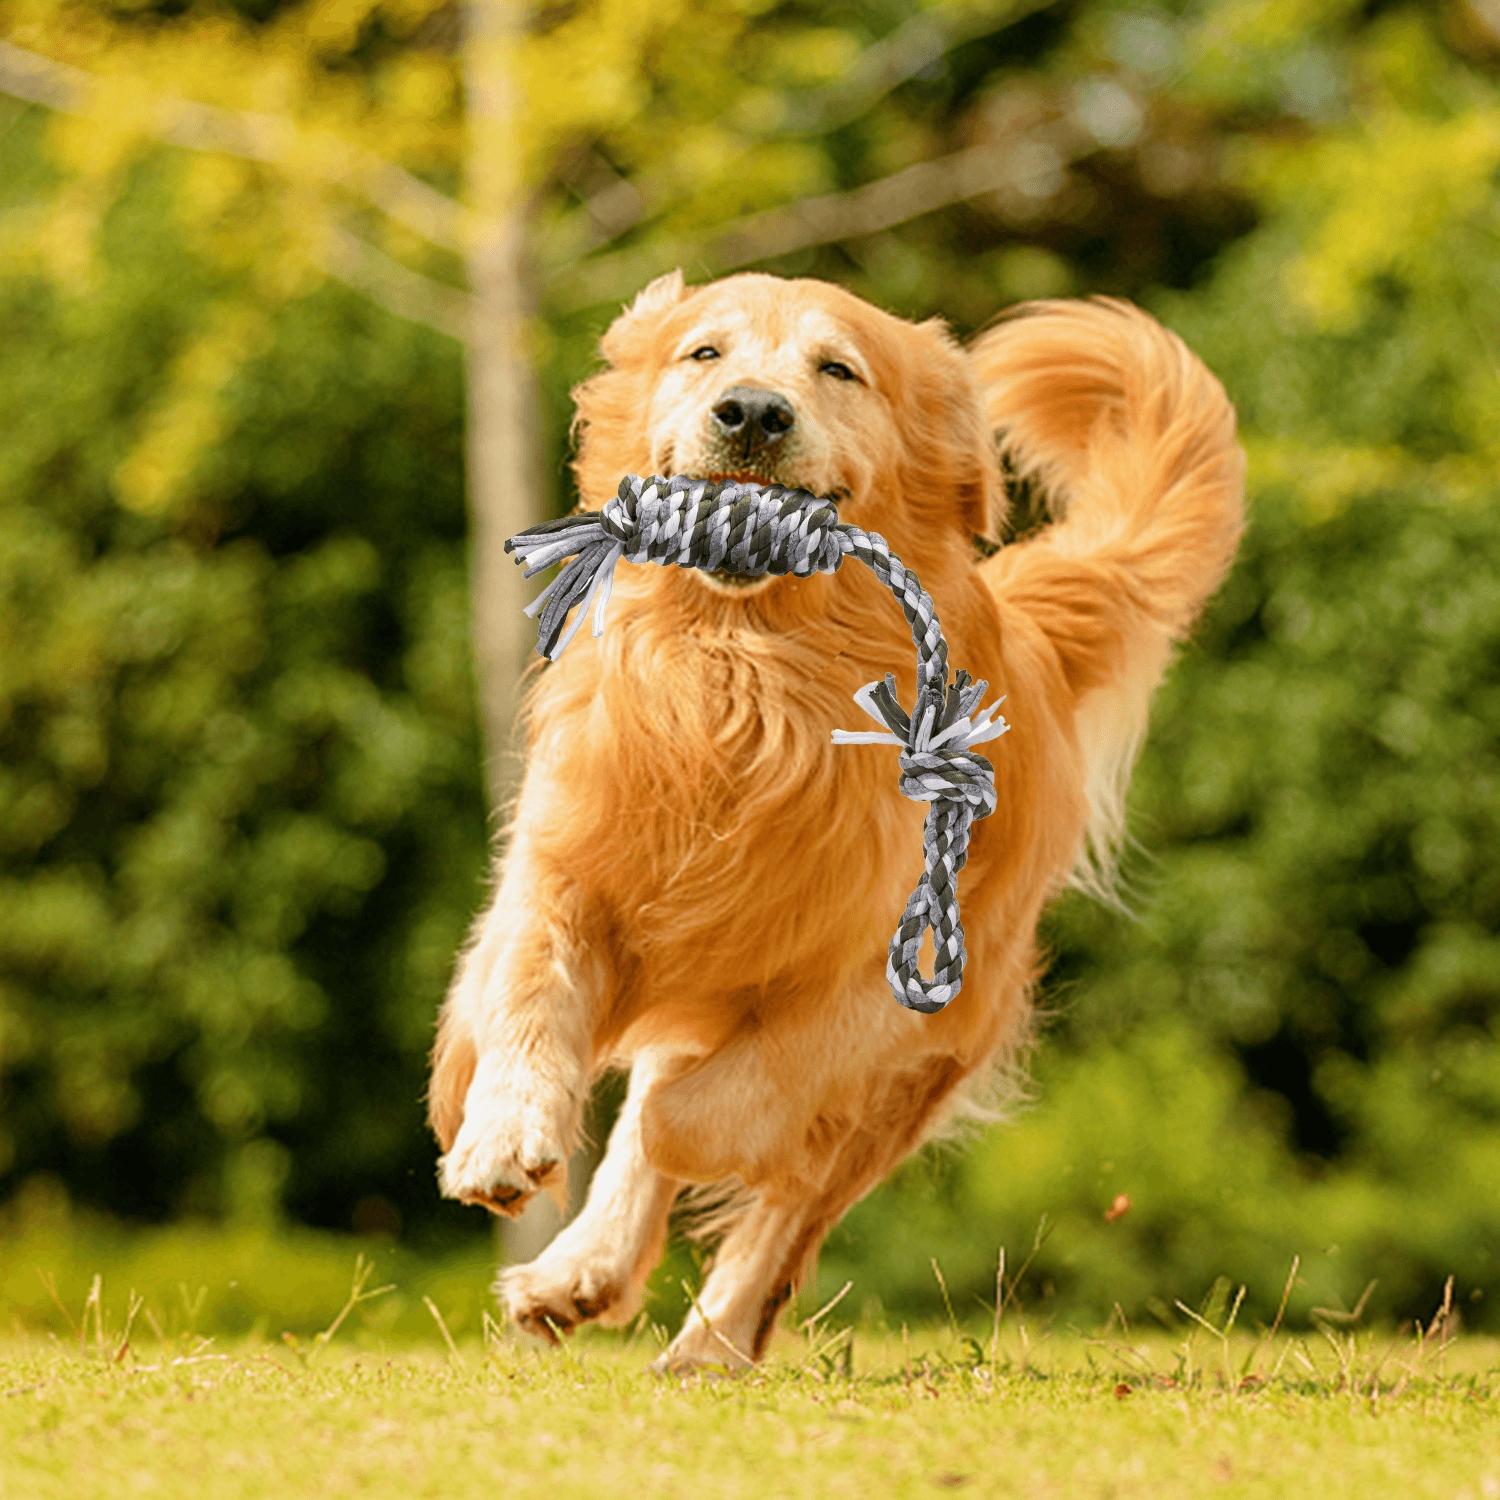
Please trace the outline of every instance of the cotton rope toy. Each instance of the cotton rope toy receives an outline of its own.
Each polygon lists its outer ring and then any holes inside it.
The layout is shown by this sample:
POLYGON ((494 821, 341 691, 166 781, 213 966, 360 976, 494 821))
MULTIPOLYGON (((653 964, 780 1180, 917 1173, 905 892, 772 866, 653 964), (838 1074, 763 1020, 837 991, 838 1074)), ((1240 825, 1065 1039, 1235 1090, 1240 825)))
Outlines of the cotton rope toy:
POLYGON ((993 766, 972 748, 1008 732, 998 702, 975 713, 988 684, 960 671, 948 680, 948 652, 932 599, 880 535, 840 521, 834 502, 798 489, 725 480, 627 476, 600 512, 579 512, 523 531, 505 542, 529 576, 571 558, 525 611, 539 618, 539 652, 555 661, 594 605, 594 635, 601 635, 615 568, 621 558, 750 576, 834 573, 849 555, 866 564, 893 594, 909 624, 917 655, 917 702, 910 715, 899 705, 893 676, 864 687, 853 698, 883 731, 832 731, 837 744, 891 744, 900 748, 901 793, 929 805, 924 831, 924 868, 889 946, 886 976, 898 1002, 923 1014, 942 1010, 960 991, 967 954, 957 899, 957 875, 966 862, 972 823, 996 807, 993 766), (935 960, 932 980, 921 976, 917 954, 925 930, 932 932, 935 960))

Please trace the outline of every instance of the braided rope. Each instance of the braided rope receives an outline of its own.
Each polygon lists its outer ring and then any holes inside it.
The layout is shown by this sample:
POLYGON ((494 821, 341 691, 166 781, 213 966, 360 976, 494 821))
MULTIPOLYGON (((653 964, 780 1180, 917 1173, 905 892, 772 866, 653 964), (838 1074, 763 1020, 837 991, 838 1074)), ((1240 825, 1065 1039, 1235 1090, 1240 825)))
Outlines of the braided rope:
POLYGON ((967 954, 958 903, 957 878, 967 859, 972 824, 996 806, 993 766, 972 748, 1008 732, 999 701, 977 712, 987 684, 961 671, 949 682, 947 647, 932 599, 880 535, 840 521, 834 502, 794 489, 726 481, 626 476, 617 493, 599 512, 581 512, 525 530, 505 542, 531 577, 556 562, 566 565, 525 610, 538 619, 539 651, 556 660, 593 607, 595 636, 602 632, 616 564, 623 558, 752 576, 833 573, 851 556, 868 566, 894 596, 908 622, 917 656, 916 703, 910 715, 900 706, 893 676, 859 690, 854 701, 882 727, 879 731, 832 731, 837 744, 894 744, 900 751, 901 793, 929 805, 924 830, 924 871, 909 898, 889 947, 886 976, 899 1003, 927 1014, 943 1009, 960 990, 967 954), (931 980, 920 974, 919 949, 924 932, 931 932, 935 966, 931 980))

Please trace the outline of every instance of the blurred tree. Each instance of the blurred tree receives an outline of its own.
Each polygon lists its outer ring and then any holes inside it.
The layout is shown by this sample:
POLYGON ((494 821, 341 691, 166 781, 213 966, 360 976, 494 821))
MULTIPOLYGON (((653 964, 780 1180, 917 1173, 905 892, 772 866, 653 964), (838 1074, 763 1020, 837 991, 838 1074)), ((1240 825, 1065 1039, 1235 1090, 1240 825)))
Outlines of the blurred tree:
MULTIPOLYGON (((943 1265, 960 1300, 986 1294, 993 1241, 1021 1249, 1044 1210, 1059 1222, 1032 1274, 1074 1300, 1196 1293, 1218 1270, 1242 1272, 1274 1299, 1290 1251, 1304 1252, 1319 1296, 1353 1296, 1378 1264, 1393 1308, 1416 1308, 1446 1270, 1492 1278, 1495 1228, 1482 1184, 1496 1167, 1495 894, 1483 858, 1496 818, 1493 613, 1475 560, 1495 550, 1498 35, 1483 4, 1301 0, 953 0, 826 9, 784 0, 471 6, 496 43, 437 0, 100 0, 0 5, 0 90, 26 102, 0 117, 0 528, 0 1078, 12 1177, 54 1171, 83 1196, 127 1212, 279 1204, 323 1224, 435 1214, 415 1096, 431 1007, 482 876, 482 824, 464 653, 460 423, 467 398, 470 486, 558 506, 570 389, 618 302, 679 261, 695 278, 744 265, 832 277, 906 315, 946 314, 965 332, 1020 297, 1113 290, 1153 304, 1224 374, 1244 414, 1258 522, 1243 565, 1169 688, 1137 789, 1141 922, 1070 905, 1054 924, 1062 1012, 1041 1055, 1042 1106, 938 1179, 919 1167, 893 1189, 906 1220, 972 1261, 943 1265), (1168 1104, 1196 1149, 1160 1137, 1168 1104), (1137 1206, 1109 1225, 1099 1215, 1118 1190, 1137 1206)), ((905 1306, 933 1306, 925 1259, 890 1239, 885 1194, 841 1242, 905 1306)), ((476 559, 474 608, 518 628, 514 571, 476 559)), ((509 528, 477 499, 467 527, 480 542, 509 528)), ((491 754, 509 713, 489 708, 491 754)))
POLYGON ((220 433, 224 389, 256 338, 284 309, 331 275, 390 310, 466 343, 471 377, 470 489, 479 586, 474 591, 484 713, 500 797, 511 694, 524 650, 514 569, 495 566, 496 543, 540 511, 527 411, 534 403, 526 346, 519 226, 524 207, 514 120, 504 105, 514 64, 497 21, 518 8, 499 2, 471 6, 469 96, 480 101, 480 128, 465 132, 456 62, 458 23, 448 6, 420 0, 412 5, 306 6, 248 25, 212 7, 185 15, 180 7, 18 6, 12 32, 44 50, 0 42, 0 88, 59 113, 50 131, 59 199, 12 247, 62 276, 79 272, 99 221, 130 183, 134 166, 166 143, 199 154, 184 163, 177 209, 196 250, 225 272, 202 332, 178 358, 155 411, 115 475, 122 502, 152 513, 187 505, 203 452, 220 433), (445 189, 472 178, 464 205, 445 189), (87 71, 53 53, 95 64, 87 71), (472 292, 456 284, 467 267, 472 292))
MULTIPOLYGON (((7 357, 0 365, 0 635, 0 1080, 5 1102, 0 1150, 12 1170, 62 1172, 80 1195, 137 1214, 290 1203, 317 1219, 334 1212, 338 1183, 370 1195, 405 1165, 427 1172, 414 1072, 436 995, 476 893, 483 852, 467 644, 456 361, 425 337, 389 328, 352 298, 325 291, 286 311, 221 391, 221 438, 201 461, 192 507, 169 519, 120 505, 115 479, 135 428, 155 412, 162 367, 212 310, 215 277, 175 242, 170 184, 158 166, 109 215, 90 296, 72 297, 24 276, 0 282, 7 357)), ((28 156, 24 124, 5 140, 6 167, 28 156)), ((25 181, 0 169, 7 198, 25 181)))
MULTIPOLYGON (((26 106, 10 114, 0 268, 29 363, 8 408, 36 434, 14 448, 13 510, 63 549, 89 543, 72 565, 80 578, 173 557, 208 609, 228 560, 264 559, 244 579, 245 649, 282 677, 290 668, 262 639, 275 633, 272 561, 344 542, 348 513, 324 502, 354 480, 391 504, 389 530, 361 516, 351 529, 375 546, 385 587, 414 538, 446 536, 411 468, 433 461, 382 430, 390 471, 365 473, 342 450, 364 427, 353 373, 337 404, 315 381, 295 331, 330 316, 330 281, 354 288, 387 313, 465 346, 474 610, 491 765, 499 768, 524 630, 518 580, 496 543, 554 495, 557 466, 536 459, 561 447, 567 380, 587 361, 598 314, 712 227, 717 265, 815 249, 851 232, 868 234, 1010 179, 1011 169, 983 139, 929 160, 942 116, 918 92, 907 120, 902 93, 957 49, 1026 22, 1040 7, 1006 2, 854 16, 842 30, 793 6, 737 5, 706 13, 604 0, 537 16, 501 0, 460 9, 431 0, 242 5, 10 0, 1 12, 0 90, 26 106), (47 396, 81 342, 124 351, 111 367, 89 362, 65 406, 47 396), (75 456, 81 433, 33 414, 74 409, 92 391, 98 428, 87 467, 75 456), (302 391, 304 409, 246 413, 236 394, 260 381, 302 391), (531 362, 539 362, 549 391, 540 426, 532 420, 531 362), (290 515, 257 491, 265 467, 290 515), (548 475, 545 500, 532 492, 535 470, 548 475), (530 317, 539 294, 549 321, 530 317)), ((71 1072, 63 1032, 38 1022, 58 995, 104 1016, 135 995, 113 944, 103 949, 87 1003, 53 950, 26 945, 22 918, 12 922, 15 1052, 39 1071, 22 1168, 71 1161, 68 1145, 40 1146, 62 1095, 78 1110, 113 1097, 92 1136, 137 1151, 162 1112, 143 1101, 155 1058, 175 1082, 197 1011, 166 988, 137 1021, 150 1034, 137 1051, 96 1046, 90 1072, 71 1072)), ((55 876, 76 942, 121 913, 125 856, 171 808, 171 795, 144 782, 110 821, 53 787, 56 820, 12 851, 16 903, 39 901, 55 876)), ((66 654, 46 667, 56 690, 93 676, 94 693, 72 719, 94 739, 100 795, 120 792, 117 738, 142 731, 157 778, 176 733, 130 720, 124 679, 66 654)), ((226 796, 185 818, 171 880, 136 899, 211 898, 183 873, 240 845, 239 802, 226 796)), ((51 786, 60 713, 28 677, 10 702, 7 761, 51 786)), ((308 1009, 268 1007, 258 1023, 274 1053, 312 1050, 298 1028, 352 1009, 352 991, 308 988, 308 1009)), ((332 934, 309 934, 306 913, 263 940, 297 984, 347 956, 332 934)), ((245 1137, 311 1118, 305 1092, 238 1078, 245 1137)), ((14 606, 43 663, 65 613, 18 549, 14 606)), ((414 380, 423 363, 451 370, 439 345, 362 317, 357 325, 414 380)), ((346 638, 324 633, 314 657, 363 652, 375 677, 402 648, 349 622, 346 638)), ((374 875, 346 943, 369 931, 395 882, 374 875)), ((257 723, 262 713, 248 684, 229 673, 212 691, 257 723)), ((147 670, 167 703, 187 634, 147 670)), ((158 939, 162 954, 187 967, 188 925, 158 939)), ((241 912, 214 915, 229 948, 243 940, 241 912)), ((279 878, 269 854, 243 895, 279 878)), ((319 1170, 305 1148, 296 1157, 312 1181, 319 1170)), ((71 595, 76 577, 42 574, 71 595)), ((194 1143, 216 1160, 213 1132, 194 1143)), ((233 1046, 214 1065, 234 1073, 233 1046)))

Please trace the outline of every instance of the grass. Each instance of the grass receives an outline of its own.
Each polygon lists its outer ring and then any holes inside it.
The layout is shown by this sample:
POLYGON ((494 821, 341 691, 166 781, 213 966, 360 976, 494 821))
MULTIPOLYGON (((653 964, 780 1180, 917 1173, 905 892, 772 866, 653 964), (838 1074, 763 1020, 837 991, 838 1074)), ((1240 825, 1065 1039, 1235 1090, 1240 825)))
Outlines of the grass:
POLYGON ((377 1282, 366 1260, 316 1333, 217 1337, 197 1330, 205 1299, 187 1290, 155 1307, 136 1294, 110 1295, 96 1276, 78 1305, 58 1294, 50 1330, 21 1324, 0 1347, 0 1496, 53 1500, 138 1494, 216 1500, 250 1497, 595 1496, 904 1496, 953 1492, 1000 1496, 1307 1496, 1500 1497, 1500 1340, 1456 1336, 1447 1306, 1426 1326, 1381 1335, 1332 1317, 1307 1334, 1239 1329, 1236 1299, 1219 1293, 1198 1311, 1180 1305, 1181 1329, 1141 1334, 1116 1319, 1097 1336, 1032 1327, 1017 1309, 1005 1309, 986 1327, 883 1331, 837 1326, 838 1306, 825 1307, 781 1335, 765 1368, 736 1380, 655 1378, 644 1369, 665 1334, 643 1318, 626 1336, 585 1334, 558 1351, 531 1347, 484 1320, 478 1334, 455 1335, 436 1298, 421 1296, 426 1337, 393 1336, 377 1314, 400 1293, 377 1282))

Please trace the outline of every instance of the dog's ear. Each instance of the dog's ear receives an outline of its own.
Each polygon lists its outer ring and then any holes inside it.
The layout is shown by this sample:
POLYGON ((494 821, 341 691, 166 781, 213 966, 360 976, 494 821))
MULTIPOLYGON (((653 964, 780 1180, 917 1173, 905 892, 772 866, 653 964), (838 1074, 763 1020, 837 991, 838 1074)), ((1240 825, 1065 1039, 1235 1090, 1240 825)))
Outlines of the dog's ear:
POLYGON ((654 371, 652 335, 663 319, 689 294, 681 270, 675 270, 650 282, 620 315, 601 339, 601 351, 608 363, 572 390, 575 409, 572 430, 577 449, 572 469, 583 504, 597 509, 615 492, 622 472, 645 472, 651 458, 644 418, 654 371))
POLYGON ((628 358, 633 348, 639 346, 646 331, 658 318, 681 302, 687 293, 687 287, 680 267, 656 278, 642 289, 606 332, 601 341, 601 352, 612 365, 628 358))
POLYGON ((954 520, 972 535, 992 539, 1003 521, 1004 495, 996 446, 967 357, 941 319, 930 319, 916 327, 925 344, 910 393, 907 435, 911 469, 906 488, 937 521, 954 520))

